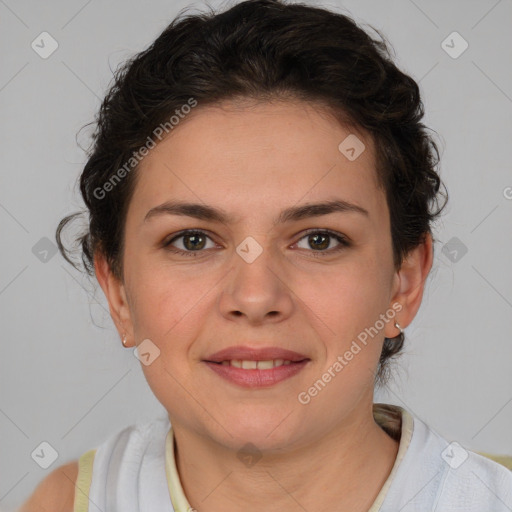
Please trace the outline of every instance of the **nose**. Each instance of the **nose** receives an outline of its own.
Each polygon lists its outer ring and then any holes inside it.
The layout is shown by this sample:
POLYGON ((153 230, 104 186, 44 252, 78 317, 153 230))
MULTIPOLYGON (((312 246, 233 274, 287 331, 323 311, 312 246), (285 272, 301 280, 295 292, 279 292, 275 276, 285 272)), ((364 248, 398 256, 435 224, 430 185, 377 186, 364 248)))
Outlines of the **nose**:
POLYGON ((289 277, 286 271, 272 255, 272 251, 260 245, 259 254, 254 258, 255 246, 241 244, 233 258, 233 265, 224 283, 220 299, 219 306, 222 314, 231 320, 244 321, 251 325, 258 325, 267 322, 281 322, 292 314, 294 307, 293 294, 289 277), (242 250, 247 248, 254 253, 248 259, 242 250))

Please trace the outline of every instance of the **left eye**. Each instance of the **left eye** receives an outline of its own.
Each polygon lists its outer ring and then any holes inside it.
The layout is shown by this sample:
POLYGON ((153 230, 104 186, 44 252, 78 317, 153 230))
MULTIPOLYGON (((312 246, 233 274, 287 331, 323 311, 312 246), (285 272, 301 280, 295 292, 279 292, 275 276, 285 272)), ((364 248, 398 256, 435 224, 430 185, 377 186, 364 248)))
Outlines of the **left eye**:
MULTIPOLYGON (((215 244, 211 239, 204 231, 196 230, 189 230, 181 233, 163 244, 163 247, 172 252, 192 256, 197 256, 197 253, 203 252, 202 249, 214 248, 215 244), (179 248, 173 245, 176 241, 182 239, 181 243, 183 248, 179 248), (209 247, 206 247, 206 240, 210 240, 213 245, 209 247)), ((330 253, 339 251, 351 245, 345 237, 338 233, 327 230, 312 230, 300 238, 298 244, 304 239, 310 247, 298 247, 302 249, 308 249, 313 248, 312 252, 329 254, 330 253), (332 239, 336 239, 338 245, 333 248, 329 248, 332 239)))
POLYGON ((340 234, 328 231, 320 231, 312 231, 305 235, 300 240, 306 239, 306 243, 311 247, 314 247, 314 252, 329 253, 338 251, 350 245, 346 238, 340 234), (326 251, 325 249, 329 248, 331 239, 335 238, 339 245, 326 251))

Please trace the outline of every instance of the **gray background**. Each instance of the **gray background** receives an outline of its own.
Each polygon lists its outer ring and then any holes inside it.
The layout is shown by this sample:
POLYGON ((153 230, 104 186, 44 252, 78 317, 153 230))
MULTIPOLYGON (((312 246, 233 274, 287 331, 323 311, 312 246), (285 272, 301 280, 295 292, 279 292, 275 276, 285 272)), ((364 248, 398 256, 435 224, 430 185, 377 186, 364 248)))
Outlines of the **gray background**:
MULTIPOLYGON (((1 151, 0 200, 0 310, 1 332, 0 382, 0 509, 9 511, 20 504, 52 469, 79 456, 129 424, 166 414, 145 382, 140 365, 131 350, 124 350, 111 320, 103 293, 56 255, 49 253, 44 263, 32 251, 44 236, 53 241, 55 228, 63 216, 82 207, 75 183, 86 158, 75 138, 79 129, 93 118, 117 64, 148 45, 185 5, 202 10, 203 2, 173 1, 132 2, 0 0, 1 61, 0 66, 1 151), (44 440, 58 451, 58 459, 46 470, 37 466, 30 454, 44 440), (60 46, 48 59, 42 59, 30 46, 43 30, 49 32, 60 46)), ((406 347, 388 391, 378 393, 375 399, 404 406, 450 440, 457 440, 468 448, 512 455, 512 270, 512 174, 510 157, 512 106, 512 1, 494 1, 330 1, 317 4, 350 13, 357 21, 373 25, 387 36, 396 51, 398 65, 420 82, 427 113, 425 122, 441 136, 441 175, 452 197, 436 232, 435 259, 420 312, 406 331, 406 347), (458 58, 451 58, 440 44, 455 30, 470 44, 458 58), (456 236, 458 261, 443 246, 456 236)), ((87 148, 90 127, 78 134, 78 141, 87 148)))

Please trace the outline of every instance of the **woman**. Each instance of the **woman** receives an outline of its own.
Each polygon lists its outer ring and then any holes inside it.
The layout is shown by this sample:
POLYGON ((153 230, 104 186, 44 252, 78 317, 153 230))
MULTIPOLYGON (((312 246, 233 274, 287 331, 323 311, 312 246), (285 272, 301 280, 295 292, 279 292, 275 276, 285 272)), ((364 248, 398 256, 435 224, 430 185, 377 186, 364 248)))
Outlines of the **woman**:
MULTIPOLYGON (((169 414, 166 419, 129 427, 52 474, 26 504, 71 511, 295 511, 502 511, 512 509, 512 474, 501 465, 446 440, 402 407, 373 403, 374 386, 386 383, 390 359, 401 351, 405 329, 417 314, 433 257, 432 223, 441 212, 437 146, 421 122, 424 113, 417 84, 393 65, 384 42, 373 39, 346 16, 318 8, 272 0, 249 0, 219 14, 178 17, 149 48, 124 65, 101 107, 92 151, 81 177, 81 191, 90 216, 89 231, 81 236, 85 268, 99 280, 124 346, 135 349, 150 388, 169 414)), ((73 214, 60 223, 56 239, 64 256, 68 258, 59 236, 73 214)))

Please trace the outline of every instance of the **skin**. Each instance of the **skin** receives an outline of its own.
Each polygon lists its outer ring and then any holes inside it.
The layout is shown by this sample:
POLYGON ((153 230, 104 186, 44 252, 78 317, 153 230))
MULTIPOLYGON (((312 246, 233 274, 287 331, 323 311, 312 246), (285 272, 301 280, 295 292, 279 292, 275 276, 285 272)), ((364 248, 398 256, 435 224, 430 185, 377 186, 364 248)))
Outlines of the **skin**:
MULTIPOLYGON (((356 132, 367 148, 355 161, 349 161, 337 147, 354 130, 343 126, 315 105, 291 100, 271 103, 228 102, 212 107, 199 106, 144 158, 126 218, 123 281, 116 279, 101 254, 96 254, 95 269, 120 335, 127 334, 127 346, 134 346, 149 338, 161 352, 150 365, 141 365, 150 388, 169 413, 177 444, 177 464, 181 482, 190 504, 200 512, 336 510, 366 511, 375 499, 395 462, 398 446, 374 421, 372 411, 375 373, 384 338, 398 335, 394 319, 404 328, 412 321, 420 306, 426 277, 432 265, 432 241, 430 236, 407 257, 398 272, 393 265, 389 212, 384 191, 376 185, 374 144, 368 134, 356 132), (246 389, 221 379, 202 361, 215 351, 241 344, 253 347, 276 346, 300 352, 311 359, 298 375, 268 388, 246 389), (370 327, 397 302, 403 309, 305 406, 296 399, 326 372, 365 328, 370 327), (171 199, 205 204, 224 209, 235 222, 221 223, 174 215, 158 215, 145 222, 144 217, 151 208, 171 199), (340 198, 367 209, 368 217, 354 212, 338 212, 277 225, 273 221, 284 208, 340 198), (196 257, 174 254, 161 245, 183 229, 204 229, 208 236, 196 257), (304 231, 330 229, 348 238, 352 245, 333 253, 339 242, 332 237, 327 248, 317 249, 304 231), (253 237, 264 251, 251 264, 239 256, 235 249, 247 236, 253 237), (262 459, 247 467, 236 455, 248 441, 257 447, 262 459)), ((173 247, 193 252, 193 244, 181 237, 173 242, 173 247)))

